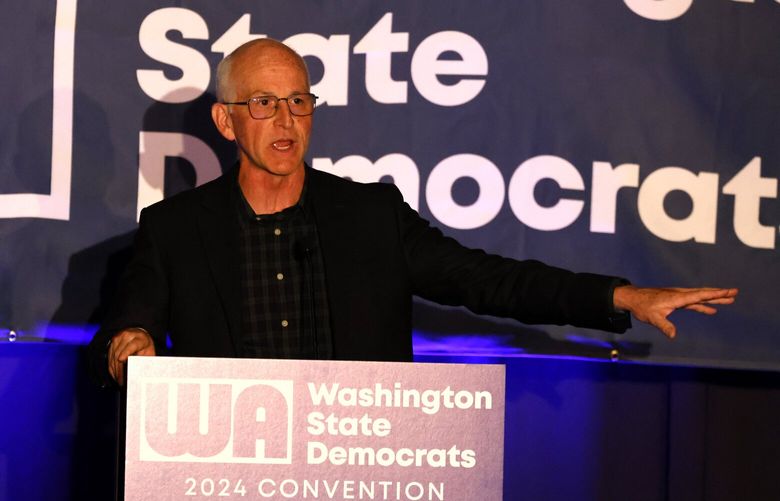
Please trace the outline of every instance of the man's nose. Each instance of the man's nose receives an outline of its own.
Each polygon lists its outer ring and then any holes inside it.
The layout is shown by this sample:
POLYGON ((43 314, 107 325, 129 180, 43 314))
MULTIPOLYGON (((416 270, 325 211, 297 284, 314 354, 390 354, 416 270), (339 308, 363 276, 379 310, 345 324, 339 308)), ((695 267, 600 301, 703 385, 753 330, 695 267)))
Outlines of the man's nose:
POLYGON ((292 115, 291 111, 289 107, 289 102, 287 98, 280 98, 277 103, 277 107, 276 112, 274 118, 274 124, 287 128, 291 127, 293 123, 292 115), (284 104, 281 102, 284 101, 284 104))

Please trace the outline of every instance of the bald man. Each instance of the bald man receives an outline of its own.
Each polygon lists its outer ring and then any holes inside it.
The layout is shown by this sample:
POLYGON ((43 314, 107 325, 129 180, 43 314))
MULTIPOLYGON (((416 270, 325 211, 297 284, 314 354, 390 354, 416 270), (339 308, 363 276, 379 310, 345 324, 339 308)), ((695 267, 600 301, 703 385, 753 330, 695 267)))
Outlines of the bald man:
POLYGON ((619 278, 562 270, 534 261, 517 261, 466 248, 442 234, 404 203, 398 189, 388 184, 358 184, 310 169, 305 163, 316 99, 310 91, 308 71, 301 57, 280 42, 264 38, 242 45, 220 63, 217 73, 217 101, 212 108, 212 119, 222 135, 238 147, 238 165, 219 179, 142 210, 133 258, 124 275, 114 307, 90 345, 102 384, 123 383, 123 368, 130 355, 154 355, 166 349, 166 336, 170 337, 172 355, 195 356, 407 361, 412 359, 411 314, 413 294, 448 305, 463 305, 477 313, 515 318, 526 323, 566 324, 623 333, 630 325, 630 315, 656 326, 671 339, 676 330, 666 317, 678 307, 709 314, 715 313, 713 304, 730 304, 738 292, 734 289, 640 289, 619 278))

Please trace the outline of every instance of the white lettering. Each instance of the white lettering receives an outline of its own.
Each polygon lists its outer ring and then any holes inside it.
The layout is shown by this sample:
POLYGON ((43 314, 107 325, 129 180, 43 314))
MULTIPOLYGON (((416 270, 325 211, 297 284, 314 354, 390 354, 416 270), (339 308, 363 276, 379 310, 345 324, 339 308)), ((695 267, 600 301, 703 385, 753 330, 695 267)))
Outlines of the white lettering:
POLYGON ((406 498, 412 501, 416 501, 421 500, 424 494, 424 490, 422 484, 415 482, 411 482, 406 485, 405 492, 406 498), (412 492, 412 488, 416 489, 416 493, 414 495, 412 492))
POLYGON ((330 158, 314 158, 312 164, 313 168, 339 176, 349 178, 357 182, 365 183, 378 182, 384 176, 392 177, 394 183, 402 194, 404 199, 413 209, 417 210, 419 206, 420 180, 419 171, 414 161, 407 156, 399 153, 391 153, 380 158, 374 163, 365 157, 357 155, 349 155, 338 160, 334 163, 330 158))
POLYGON ((214 53, 222 53, 224 58, 231 53, 237 48, 247 42, 253 40, 268 37, 264 34, 250 34, 251 14, 244 14, 227 30, 223 34, 223 35, 212 44, 211 49, 214 53))
POLYGON ((313 404, 319 406, 324 401, 326 405, 332 406, 334 404, 339 387, 339 383, 335 383, 329 386, 324 384, 317 386, 313 383, 308 383, 307 385, 313 404))
MULTIPOLYGON (((168 31, 179 31, 184 39, 208 40, 209 36, 208 26, 202 17, 191 9, 172 7, 155 10, 144 19, 139 30, 139 43, 143 51, 153 60, 179 68, 182 77, 174 80, 168 79, 162 69, 137 69, 137 79, 142 90, 155 100, 170 103, 180 103, 194 100, 206 92, 210 79, 210 67, 207 59, 194 48, 171 40, 167 37, 168 31)), ((468 34, 455 31, 441 31, 430 35, 419 44, 412 58, 410 72, 418 92, 429 101, 442 106, 457 106, 474 99, 484 87, 488 69, 487 55, 479 42, 468 34), (439 76, 459 76, 454 83, 444 84, 439 80, 439 76), (452 53, 455 57, 441 59, 447 53, 452 53)), ((408 102, 408 82, 392 80, 392 57, 394 53, 407 53, 409 49, 409 32, 393 32, 393 13, 387 11, 354 47, 354 54, 364 54, 366 59, 365 84, 367 92, 376 102, 388 104, 404 103, 408 102)), ((319 105, 344 106, 348 104, 350 46, 350 34, 323 35, 314 33, 299 33, 291 36, 283 41, 304 57, 313 56, 322 62, 324 70, 320 82, 313 82, 311 90, 320 97, 319 105)), ((227 55, 244 43, 268 35, 251 33, 251 14, 245 12, 210 47, 212 52, 227 55)))
POLYGON ((149 14, 143 21, 139 30, 139 42, 141 48, 151 59, 177 67, 183 73, 179 79, 169 80, 162 70, 137 69, 137 79, 140 87, 147 95, 157 101, 169 103, 184 103, 198 98, 207 90, 210 79, 210 66, 208 60, 195 49, 169 40, 166 36, 169 31, 174 30, 179 31, 184 39, 194 39, 207 40, 209 36, 208 26, 200 15, 189 9, 170 7, 156 10, 149 14))
POLYGON ((592 191, 591 200, 590 231, 601 233, 615 233, 617 194, 622 187, 631 187, 635 188, 639 186, 639 164, 626 164, 613 168, 609 162, 594 162, 593 166, 591 187, 592 191))
POLYGON ((733 227, 738 238, 746 245, 756 248, 774 249, 776 232, 774 226, 765 226, 760 223, 760 207, 762 198, 778 198, 778 179, 761 177, 761 157, 755 157, 728 182, 723 186, 723 194, 734 195, 734 204, 733 227))
MULTIPOLYGON (((420 408, 422 412, 431 415, 438 413, 442 405, 449 410, 457 406, 461 409, 492 409, 492 394, 485 390, 473 392, 462 390, 457 393, 448 386, 441 390, 428 389, 421 392, 419 390, 402 388, 401 383, 395 383, 392 390, 377 382, 373 387, 356 388, 342 387, 337 382, 329 385, 308 383, 309 393, 313 404, 317 406, 324 405, 332 406, 337 403, 343 407, 375 407, 420 408), (459 399, 459 403, 454 403, 454 398, 459 399)), ((374 434, 382 436, 383 432, 389 432, 390 422, 380 417, 372 421, 367 414, 358 420, 364 435, 374 434)), ((322 434, 325 430, 324 422, 330 426, 332 421, 337 424, 340 419, 332 414, 326 418, 321 412, 311 412, 309 416, 310 427, 309 432, 316 435, 322 434)), ((329 428, 331 434, 343 433, 342 431, 329 428)))
POLYGON ((407 81, 393 81, 391 69, 393 53, 398 52, 404 53, 408 51, 409 39, 409 33, 393 33, 392 28, 393 13, 386 13, 354 47, 354 54, 366 54, 366 68, 365 83, 368 94, 376 101, 382 103, 407 103, 407 81))
POLYGON ((431 213, 440 221, 448 226, 458 229, 471 229, 486 225, 495 218, 503 205, 504 197, 504 181, 500 171, 491 161, 480 156, 471 154, 457 154, 443 160, 431 171, 426 188, 426 200, 431 213), (473 178, 479 186, 479 194, 477 200, 470 205, 461 206, 452 199, 452 189, 454 182, 463 177, 473 178))
POLYGON ((687 12, 693 3, 693 0, 624 0, 625 4, 635 13, 647 19, 662 21, 666 21, 678 18, 687 12))
POLYGON ((317 104, 342 105, 347 105, 348 101, 349 51, 349 35, 332 35, 326 38, 319 34, 303 33, 288 37, 284 42, 295 50, 302 56, 315 56, 323 62, 324 72, 320 81, 311 85, 311 92, 321 97, 317 104))
POLYGON ((307 445, 307 464, 313 465, 320 464, 324 463, 328 458, 328 448, 323 443, 319 442, 309 441, 307 445))
POLYGON ((430 35, 420 43, 413 56, 411 66, 411 75, 418 92, 429 101, 442 106, 456 106, 464 104, 473 99, 480 93, 486 82, 485 78, 467 79, 463 78, 451 85, 444 84, 438 79, 438 75, 486 76, 488 72, 488 60, 485 51, 477 40, 465 33, 454 31, 444 31, 430 35), (439 57, 446 52, 456 52, 461 60, 443 60, 439 57))
POLYGON ((285 479, 280 483, 279 488, 279 492, 283 497, 288 498, 295 498, 298 493, 298 483, 291 479, 285 479))
MULTIPOLYGON (((326 431, 329 435, 336 436, 376 436, 383 437, 389 435, 391 428, 391 423, 386 418, 371 418, 368 414, 364 414, 360 418, 350 417, 339 417, 332 413, 327 416, 320 412, 314 411, 307 416, 307 421, 309 425, 306 430, 313 435, 323 435, 326 431)), ((474 397, 469 394, 472 399, 474 397)))
POLYGON ((336 465, 365 466, 371 466, 378 465, 388 467, 394 466, 409 467, 415 467, 428 466, 437 468, 452 467, 456 468, 461 467, 472 468, 476 463, 476 452, 470 449, 460 450, 454 445, 447 449, 440 448, 430 449, 416 449, 402 448, 397 450, 387 447, 376 449, 369 447, 344 447, 336 446, 331 448, 320 442, 307 442, 307 464, 322 464, 326 462, 336 465))
POLYGON ((473 468, 476 464, 476 455, 475 451, 471 450, 464 450, 461 455, 461 459, 460 466, 467 468, 473 468))
POLYGON ((164 198, 164 170, 166 157, 179 157, 188 161, 195 168, 196 186, 217 178, 221 173, 219 161, 213 151, 199 138, 183 133, 153 132, 140 131, 139 136, 139 178, 137 204, 137 218, 142 209, 164 198))
POLYGON ((567 161, 557 156, 543 155, 528 159, 519 166, 513 175, 509 185, 509 203, 516 217, 522 222, 532 228, 545 231, 553 231, 562 229, 570 225, 579 217, 584 205, 583 201, 577 200, 561 199, 553 207, 542 207, 535 199, 534 190, 537 184, 543 179, 553 179, 562 189, 584 190, 584 183, 581 176, 575 167, 567 161))
MULTIPOLYGON (((637 202, 640 219, 656 237, 675 242, 690 240, 703 243, 714 243, 716 236, 719 174, 712 172, 702 172, 698 175, 679 167, 660 169, 652 173, 641 183, 639 179, 640 168, 639 164, 623 164, 615 166, 609 162, 595 161, 592 166, 590 204, 590 231, 596 233, 616 233, 617 197, 622 188, 638 188, 637 202), (694 209, 688 217, 679 220, 671 217, 665 212, 664 201, 669 193, 676 190, 686 192, 694 202, 694 209)), ((488 225, 503 207, 504 191, 503 173, 489 160, 472 154, 458 154, 444 159, 434 167, 424 189, 430 211, 437 220, 449 227, 459 229, 472 229, 488 225), (473 203, 463 207, 453 200, 452 187, 461 177, 471 177, 479 186, 479 198, 473 203)), ((520 164, 510 179, 508 194, 511 209, 520 222, 530 227, 545 231, 561 230, 572 224, 581 215, 585 201, 563 198, 550 207, 542 206, 535 198, 536 187, 543 179, 550 179, 563 189, 583 191, 585 186, 579 171, 565 159, 555 156, 544 155, 531 158, 520 164)), ((761 199, 778 197, 778 179, 761 177, 760 158, 756 157, 723 187, 723 194, 735 196, 734 231, 745 245, 757 248, 775 249, 775 226, 761 224, 760 209, 761 199)), ((315 168, 362 182, 376 182, 384 176, 391 176, 411 206, 416 209, 421 180, 418 168, 412 159, 399 153, 384 155, 375 164, 363 156, 349 155, 335 162, 328 158, 314 158, 315 168)), ((361 389, 356 397, 362 406, 371 406, 374 397, 369 389, 361 389)), ((422 393, 418 395, 406 394, 405 398, 423 399, 435 397, 422 393)))
POLYGON ((258 487, 258 491, 261 496, 267 498, 273 497, 276 493, 275 488, 275 482, 270 479, 264 479, 259 482, 258 487), (265 491, 265 484, 270 484, 273 490, 269 491, 265 491))
POLYGON ((474 403, 474 397, 472 393, 465 391, 459 391, 455 396, 455 404, 458 409, 468 409, 472 407, 474 403))
MULTIPOLYGON (((635 13, 647 19, 662 21, 666 21, 673 20, 680 17, 690 10, 693 0, 624 0, 624 3, 635 13)), ((733 2, 748 4, 756 4, 755 0, 729 0, 733 2)), ((774 2, 780 4, 780 0, 774 2)))
POLYGON ((692 239, 701 243, 715 243, 717 212, 718 174, 703 172, 697 175, 685 169, 677 167, 665 167, 655 171, 646 178, 639 191, 637 203, 640 217, 647 228, 655 235, 666 240, 680 242, 692 239), (665 197, 671 192, 677 190, 683 191, 689 195, 693 203, 692 211, 685 219, 675 219, 669 216, 663 206, 665 197))

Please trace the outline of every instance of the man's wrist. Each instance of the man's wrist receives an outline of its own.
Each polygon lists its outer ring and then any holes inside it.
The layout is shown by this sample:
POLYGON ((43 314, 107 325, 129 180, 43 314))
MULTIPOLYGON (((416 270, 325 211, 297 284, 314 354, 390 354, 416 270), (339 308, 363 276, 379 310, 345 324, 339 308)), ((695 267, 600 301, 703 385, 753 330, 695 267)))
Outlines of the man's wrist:
POLYGON ((612 311, 615 313, 625 313, 630 311, 626 297, 626 293, 630 293, 630 290, 635 288, 628 280, 622 279, 618 279, 613 284, 610 292, 612 307, 612 311))
POLYGON ((634 288, 627 279, 616 278, 611 285, 609 292, 609 299, 611 308, 608 317, 609 324, 614 332, 624 332, 632 326, 630 310, 626 306, 623 295, 627 288, 634 288))

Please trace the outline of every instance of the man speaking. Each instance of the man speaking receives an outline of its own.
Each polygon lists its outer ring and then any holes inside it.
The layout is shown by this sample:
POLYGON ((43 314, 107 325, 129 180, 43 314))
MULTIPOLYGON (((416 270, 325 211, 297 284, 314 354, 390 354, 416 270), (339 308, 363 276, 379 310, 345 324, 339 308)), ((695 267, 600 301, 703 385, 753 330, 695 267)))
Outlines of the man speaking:
POLYGON ((124 275, 114 305, 90 347, 102 383, 123 383, 123 367, 129 356, 161 353, 169 335, 174 355, 189 356, 409 361, 412 357, 411 314, 413 295, 447 305, 463 305, 477 313, 514 318, 525 323, 566 324, 623 333, 630 325, 630 315, 657 327, 671 338, 676 330, 666 317, 678 307, 709 314, 716 313, 712 305, 733 303, 737 289, 640 289, 619 278, 567 271, 535 261, 518 261, 463 247, 434 228, 409 207, 392 184, 358 184, 310 168, 304 163, 316 101, 302 57, 280 42, 264 38, 244 44, 221 62, 217 71, 217 102, 212 107, 212 118, 221 134, 238 147, 238 166, 216 180, 142 210, 133 258, 124 275))

